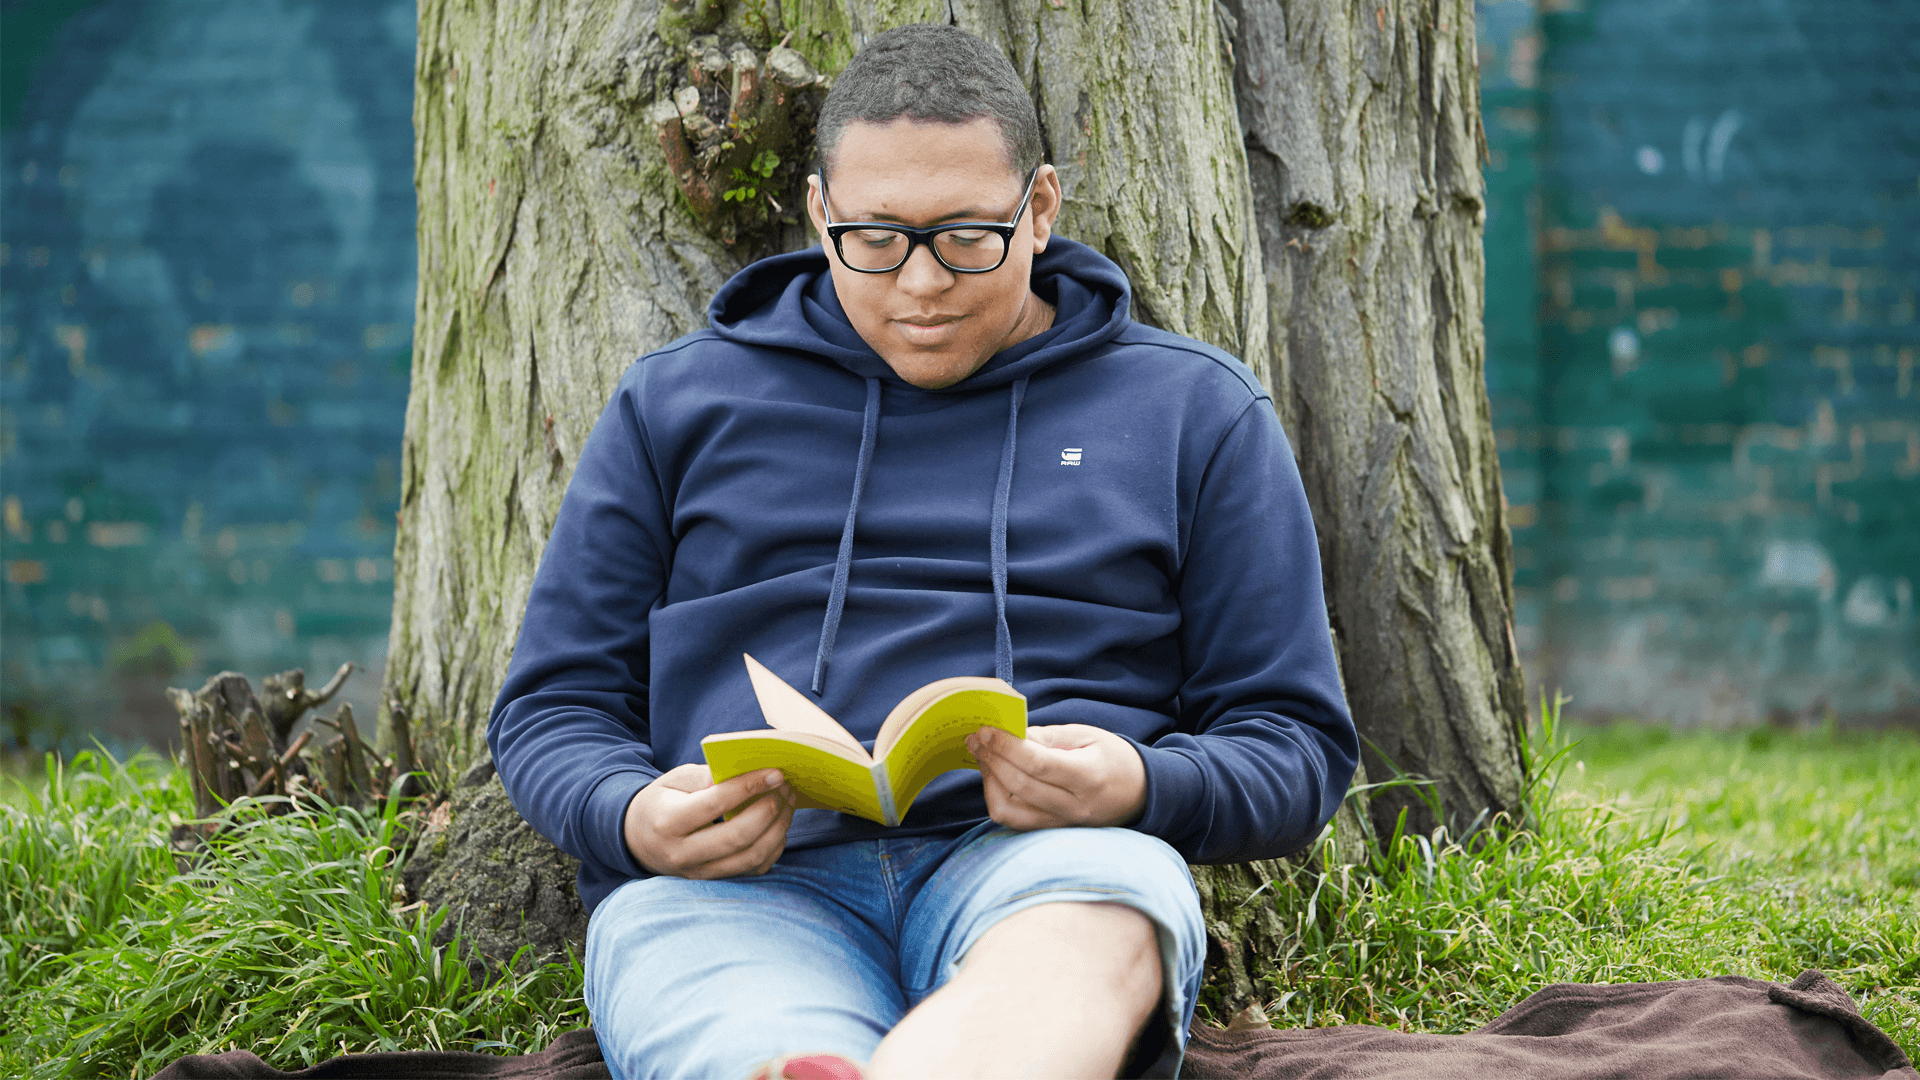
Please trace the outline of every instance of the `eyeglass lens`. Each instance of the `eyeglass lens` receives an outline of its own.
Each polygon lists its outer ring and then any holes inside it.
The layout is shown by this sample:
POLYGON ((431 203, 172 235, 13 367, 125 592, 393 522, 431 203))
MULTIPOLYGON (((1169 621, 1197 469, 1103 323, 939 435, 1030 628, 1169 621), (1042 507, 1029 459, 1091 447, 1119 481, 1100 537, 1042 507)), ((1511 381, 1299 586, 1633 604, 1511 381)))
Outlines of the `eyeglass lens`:
MULTIPOLYGON (((1005 240, 998 232, 980 229, 958 229, 937 233, 931 240, 939 259, 949 267, 962 270, 994 268, 999 265, 1005 254, 1005 240)), ((847 264, 855 269, 875 271, 890 270, 904 263, 910 240, 903 234, 884 229, 859 229, 845 232, 840 239, 840 253, 847 264)))

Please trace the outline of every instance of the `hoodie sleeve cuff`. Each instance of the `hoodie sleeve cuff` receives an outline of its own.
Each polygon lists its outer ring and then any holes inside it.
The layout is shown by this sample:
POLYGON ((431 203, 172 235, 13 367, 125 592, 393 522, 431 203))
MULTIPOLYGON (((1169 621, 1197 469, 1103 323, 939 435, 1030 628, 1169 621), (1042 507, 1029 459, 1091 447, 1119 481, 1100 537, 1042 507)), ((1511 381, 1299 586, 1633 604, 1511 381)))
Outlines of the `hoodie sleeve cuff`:
POLYGON ((1128 738, 1140 755, 1145 767, 1147 788, 1145 802, 1140 819, 1131 826, 1138 831, 1160 838, 1186 855, 1181 841, 1194 833, 1198 824, 1201 835, 1205 833, 1205 822, 1195 822, 1204 801, 1204 775, 1200 766, 1186 755, 1174 750, 1153 748, 1128 738))
POLYGON ((639 864, 625 843, 624 824, 627 807, 635 795, 656 777, 637 771, 622 771, 610 774, 598 782, 587 798, 583 811, 582 835, 589 854, 602 865, 632 878, 645 878, 655 876, 639 864))

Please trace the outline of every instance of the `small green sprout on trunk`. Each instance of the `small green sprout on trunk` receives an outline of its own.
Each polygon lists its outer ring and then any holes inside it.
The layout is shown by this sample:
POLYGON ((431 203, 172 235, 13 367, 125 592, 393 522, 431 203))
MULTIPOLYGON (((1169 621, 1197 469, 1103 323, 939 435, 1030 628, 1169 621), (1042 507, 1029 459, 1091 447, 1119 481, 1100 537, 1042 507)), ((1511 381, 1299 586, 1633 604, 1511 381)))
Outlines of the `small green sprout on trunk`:
POLYGON ((741 185, 723 192, 723 200, 746 203, 756 199, 760 193, 758 185, 770 179, 782 160, 772 150, 764 150, 755 157, 746 170, 737 167, 733 169, 733 178, 741 185))

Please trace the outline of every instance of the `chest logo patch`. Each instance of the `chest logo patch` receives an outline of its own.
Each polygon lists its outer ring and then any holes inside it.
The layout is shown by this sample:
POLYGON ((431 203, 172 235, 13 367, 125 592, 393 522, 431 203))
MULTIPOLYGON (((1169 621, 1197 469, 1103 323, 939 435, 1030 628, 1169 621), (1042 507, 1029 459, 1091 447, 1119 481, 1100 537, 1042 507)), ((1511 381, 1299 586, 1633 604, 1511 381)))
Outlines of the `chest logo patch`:
POLYGON ((1082 448, 1063 448, 1061 452, 1060 465, 1080 466, 1083 452, 1082 448))

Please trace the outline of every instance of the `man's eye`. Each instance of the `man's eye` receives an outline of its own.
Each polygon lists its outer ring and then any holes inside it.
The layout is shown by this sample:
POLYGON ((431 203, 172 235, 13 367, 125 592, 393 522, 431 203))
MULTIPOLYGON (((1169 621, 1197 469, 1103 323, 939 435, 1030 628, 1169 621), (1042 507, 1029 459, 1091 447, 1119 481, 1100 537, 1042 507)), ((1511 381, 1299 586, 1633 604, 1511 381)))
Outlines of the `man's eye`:
POLYGON ((946 242, 955 246, 968 247, 977 245, 985 241, 992 234, 984 230, 955 230, 940 234, 946 242))
POLYGON ((877 249, 886 247, 896 242, 899 238, 899 234, 886 230, 857 230, 852 233, 853 238, 859 243, 871 248, 877 249))

